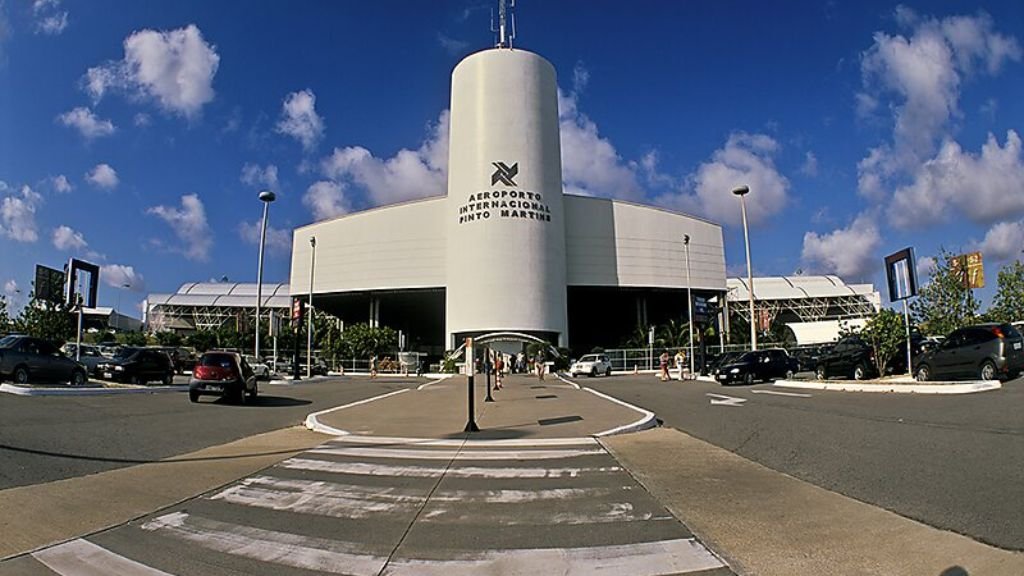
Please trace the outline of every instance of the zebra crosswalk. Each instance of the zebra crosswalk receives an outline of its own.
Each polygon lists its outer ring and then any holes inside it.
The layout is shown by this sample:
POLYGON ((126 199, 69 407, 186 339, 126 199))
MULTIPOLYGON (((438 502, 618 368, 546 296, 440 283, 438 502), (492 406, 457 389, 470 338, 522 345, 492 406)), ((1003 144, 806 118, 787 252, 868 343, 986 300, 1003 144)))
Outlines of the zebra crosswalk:
POLYGON ((497 574, 625 574, 643 576, 675 574, 726 575, 733 572, 645 491, 595 440, 585 438, 543 445, 512 441, 422 441, 342 436, 244 479, 173 508, 105 532, 38 551, 30 556, 42 575, 83 576, 117 574, 132 576, 235 574, 342 574, 355 576, 497 574))

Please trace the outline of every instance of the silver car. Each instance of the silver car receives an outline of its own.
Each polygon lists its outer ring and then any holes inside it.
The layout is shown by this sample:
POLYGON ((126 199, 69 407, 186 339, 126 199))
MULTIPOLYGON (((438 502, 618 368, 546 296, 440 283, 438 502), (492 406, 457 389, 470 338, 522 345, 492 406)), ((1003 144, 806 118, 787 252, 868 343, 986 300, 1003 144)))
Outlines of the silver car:
POLYGON ((574 377, 583 374, 593 377, 600 375, 610 376, 612 371, 612 366, 608 357, 603 354, 589 354, 582 357, 571 365, 570 374, 574 377))
POLYGON ((267 364, 256 357, 252 355, 243 355, 246 362, 252 370, 257 380, 270 380, 271 371, 267 364))

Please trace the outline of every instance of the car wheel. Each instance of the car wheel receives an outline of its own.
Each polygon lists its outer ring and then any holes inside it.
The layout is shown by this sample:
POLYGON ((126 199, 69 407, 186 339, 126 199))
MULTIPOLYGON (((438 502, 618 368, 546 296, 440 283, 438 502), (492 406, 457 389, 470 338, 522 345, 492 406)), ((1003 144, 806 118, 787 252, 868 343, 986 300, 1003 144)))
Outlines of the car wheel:
POLYGON ((750 373, 746 373, 748 374, 744 375, 743 380, 744 385, 752 385, 754 380, 753 375, 750 373))
POLYGON ((597 372, 596 368, 594 369, 592 369, 588 376, 589 377, 593 378, 593 377, 597 376, 597 372))
POLYGON ((990 361, 987 360, 982 363, 980 367, 979 374, 980 378, 987 381, 996 379, 996 368, 994 364, 990 361))
POLYGON ((605 376, 610 376, 612 375, 612 371, 611 367, 608 367, 605 372, 605 376))
POLYGON ((853 372, 853 376, 855 380, 865 380, 867 377, 867 367, 862 363, 855 367, 853 372))
POLYGON ((930 368, 927 364, 923 364, 918 366, 915 376, 916 380, 922 382, 927 381, 931 379, 931 375, 930 368))
POLYGON ((198 392, 193 391, 189 391, 189 398, 190 402, 194 403, 198 402, 199 396, 198 392))
POLYGON ((168 372, 164 377, 162 381, 165 386, 169 386, 173 384, 174 373, 172 372, 168 372))
POLYGON ((258 385, 255 381, 252 390, 250 391, 248 396, 250 401, 256 400, 256 399, 258 395, 258 385))
POLYGON ((72 372, 72 373, 70 382, 72 386, 82 386, 86 384, 87 380, 86 374, 80 370, 76 370, 72 372))
POLYGON ((786 380, 790 380, 793 378, 794 374, 793 370, 790 369, 786 370, 786 371, 784 376, 786 380))
POLYGON ((235 394, 235 402, 240 405, 245 405, 247 397, 246 391, 242 383, 238 388, 237 392, 235 394))
POLYGON ((29 373, 26 367, 20 366, 15 369, 13 376, 13 381, 17 384, 21 385, 29 383, 29 373))
POLYGON ((828 375, 825 366, 821 365, 816 368, 816 380, 826 380, 828 375))
POLYGON ((130 379, 131 383, 137 385, 144 385, 145 383, 141 375, 135 375, 137 376, 132 376, 130 379))

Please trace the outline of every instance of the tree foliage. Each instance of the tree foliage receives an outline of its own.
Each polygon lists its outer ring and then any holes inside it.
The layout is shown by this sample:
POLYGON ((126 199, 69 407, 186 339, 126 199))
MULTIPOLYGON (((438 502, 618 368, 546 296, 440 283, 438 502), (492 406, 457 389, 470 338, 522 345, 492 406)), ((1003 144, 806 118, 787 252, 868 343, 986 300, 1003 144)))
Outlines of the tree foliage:
POLYGON ((0 335, 10 332, 11 322, 8 311, 8 306, 6 296, 0 294, 0 335))
POLYGON ((15 330, 24 334, 49 341, 59 346, 73 337, 75 333, 77 323, 71 306, 61 303, 55 303, 39 299, 33 291, 30 295, 30 301, 22 310, 18 318, 15 322, 15 330))
POLYGON ((160 331, 155 334, 157 342, 162 346, 175 347, 181 345, 183 341, 181 335, 172 331, 160 331))
POLYGON ((886 375, 889 364, 900 354, 905 353, 906 347, 906 329, 903 315, 891 309, 883 309, 870 318, 859 332, 861 339, 873 349, 875 363, 879 374, 886 375))
POLYGON ((920 289, 918 296, 910 307, 913 319, 924 334, 945 336, 956 329, 976 321, 979 305, 971 290, 964 287, 961 278, 954 273, 952 263, 957 256, 943 249, 938 256, 929 282, 920 289))
POLYGON ((381 356, 392 353, 397 349, 398 343, 397 331, 389 327, 371 327, 367 324, 361 323, 347 326, 340 336, 338 349, 341 357, 350 358, 369 358, 373 356, 381 356))
POLYGON ((1024 263, 1018 260, 1003 266, 998 275, 998 289, 987 315, 991 320, 999 322, 1011 322, 1024 320, 1024 263))

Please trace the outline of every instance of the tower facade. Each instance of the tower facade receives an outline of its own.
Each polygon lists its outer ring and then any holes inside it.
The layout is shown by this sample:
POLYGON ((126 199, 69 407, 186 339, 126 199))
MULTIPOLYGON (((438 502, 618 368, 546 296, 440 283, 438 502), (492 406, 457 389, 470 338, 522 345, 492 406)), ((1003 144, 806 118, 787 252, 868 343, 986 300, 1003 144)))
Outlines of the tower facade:
POLYGON ((501 47, 472 54, 457 65, 452 73, 448 186, 445 215, 447 228, 446 287, 446 337, 449 347, 457 344, 462 336, 497 331, 516 331, 534 334, 564 345, 567 341, 565 214, 563 198, 555 68, 544 58, 527 51, 501 47))

